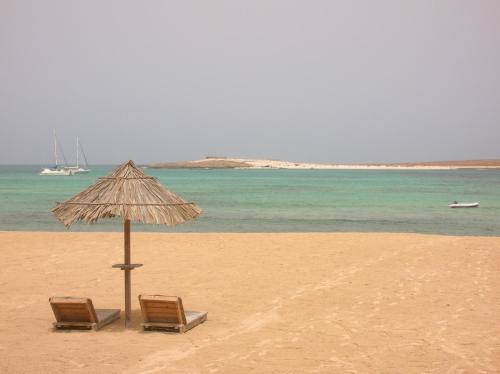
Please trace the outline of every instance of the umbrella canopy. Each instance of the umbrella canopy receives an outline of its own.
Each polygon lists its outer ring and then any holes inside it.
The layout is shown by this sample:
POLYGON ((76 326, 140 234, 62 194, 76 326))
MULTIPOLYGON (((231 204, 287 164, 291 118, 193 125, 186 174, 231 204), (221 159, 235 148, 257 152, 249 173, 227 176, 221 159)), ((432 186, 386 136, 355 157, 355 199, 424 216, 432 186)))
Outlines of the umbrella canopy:
POLYGON ((103 218, 122 217, 124 221, 125 260, 123 264, 113 265, 125 271, 125 311, 126 321, 130 320, 131 304, 130 271, 142 264, 130 264, 130 221, 136 221, 151 224, 162 224, 173 226, 197 217, 201 213, 201 209, 194 203, 186 201, 163 186, 156 178, 146 175, 141 169, 137 168, 133 161, 129 161, 114 170, 106 176, 101 178, 88 188, 66 201, 57 204, 53 211, 57 219, 67 227, 80 220, 89 223, 94 223, 103 218))
POLYGON ((202 211, 196 204, 186 201, 163 186, 156 178, 146 175, 141 169, 137 168, 133 161, 128 161, 106 176, 101 178, 91 186, 68 200, 58 204, 52 211, 59 221, 68 227, 76 221, 81 220, 87 223, 94 223, 100 219, 118 216, 122 217, 126 220, 136 221, 151 224, 162 224, 173 226, 197 217, 202 211))

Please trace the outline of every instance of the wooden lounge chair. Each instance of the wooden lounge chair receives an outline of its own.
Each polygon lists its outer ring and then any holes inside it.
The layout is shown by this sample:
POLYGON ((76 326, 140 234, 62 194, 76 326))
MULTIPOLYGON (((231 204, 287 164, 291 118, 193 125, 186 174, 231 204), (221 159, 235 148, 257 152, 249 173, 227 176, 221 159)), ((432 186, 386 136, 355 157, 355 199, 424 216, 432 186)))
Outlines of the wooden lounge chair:
POLYGON ((207 312, 185 311, 184 310, 181 298, 176 296, 150 295, 139 295, 139 299, 142 315, 144 322, 141 324, 145 330, 157 329, 162 330, 179 332, 183 333, 207 320, 207 312))
POLYGON ((71 297, 50 297, 49 301, 53 310, 56 320, 53 324, 55 328, 61 329, 64 328, 71 328, 80 329, 84 328, 97 330, 106 325, 118 319, 120 315, 120 309, 94 309, 91 299, 87 298, 71 297))

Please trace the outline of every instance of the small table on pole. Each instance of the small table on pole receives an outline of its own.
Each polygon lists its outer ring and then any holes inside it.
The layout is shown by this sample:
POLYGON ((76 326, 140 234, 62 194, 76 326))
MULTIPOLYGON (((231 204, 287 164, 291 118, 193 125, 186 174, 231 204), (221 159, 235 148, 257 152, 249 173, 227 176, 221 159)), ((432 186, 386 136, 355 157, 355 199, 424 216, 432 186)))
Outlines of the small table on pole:
POLYGON ((112 265, 112 268, 119 268, 122 270, 133 270, 134 268, 141 267, 144 265, 142 264, 116 264, 112 265))

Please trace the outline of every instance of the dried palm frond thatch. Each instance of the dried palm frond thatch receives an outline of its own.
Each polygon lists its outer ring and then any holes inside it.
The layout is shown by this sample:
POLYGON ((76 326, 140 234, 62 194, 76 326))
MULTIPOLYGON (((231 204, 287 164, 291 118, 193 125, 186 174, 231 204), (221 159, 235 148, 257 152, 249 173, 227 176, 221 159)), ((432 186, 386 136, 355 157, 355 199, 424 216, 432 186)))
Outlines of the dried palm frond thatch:
POLYGON ((194 203, 186 201, 166 188, 155 178, 147 175, 140 169, 136 167, 132 160, 113 170, 107 177, 102 177, 90 187, 68 200, 58 204, 52 211, 57 219, 67 227, 71 226, 74 222, 80 220, 91 224, 102 218, 111 218, 117 216, 123 217, 124 220, 137 221, 150 224, 164 224, 170 226, 176 225, 197 217, 201 213, 201 209, 194 203))

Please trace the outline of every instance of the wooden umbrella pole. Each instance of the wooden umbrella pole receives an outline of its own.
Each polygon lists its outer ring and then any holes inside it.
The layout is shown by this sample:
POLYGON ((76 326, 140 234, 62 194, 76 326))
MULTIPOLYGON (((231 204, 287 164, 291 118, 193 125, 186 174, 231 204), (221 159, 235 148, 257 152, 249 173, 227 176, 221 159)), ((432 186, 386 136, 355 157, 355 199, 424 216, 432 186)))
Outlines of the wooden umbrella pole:
POLYGON ((143 264, 131 264, 130 237, 130 231, 131 221, 128 219, 124 219, 124 264, 115 264, 111 266, 114 268, 118 268, 124 271, 125 298, 125 326, 127 326, 131 320, 131 272, 134 268, 141 267, 143 264))
POLYGON ((130 262, 131 258, 130 253, 130 220, 125 219, 124 224, 124 269, 125 277, 125 322, 126 326, 131 319, 131 275, 130 262))

